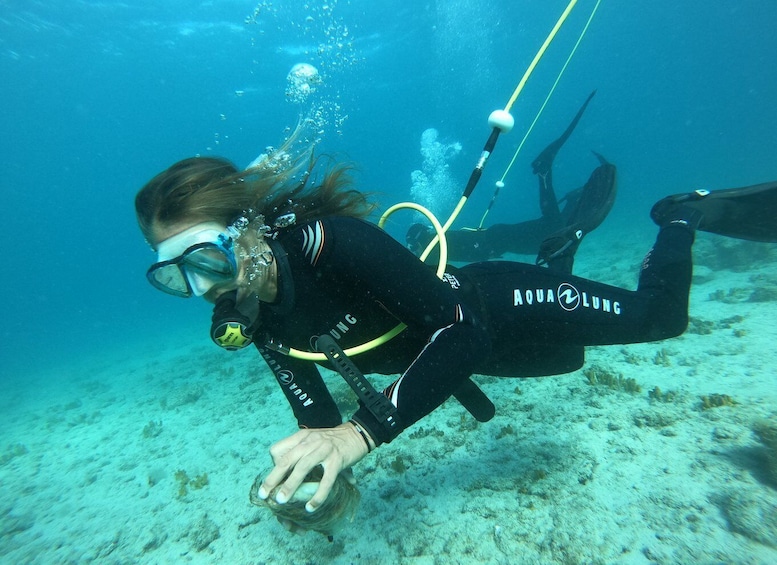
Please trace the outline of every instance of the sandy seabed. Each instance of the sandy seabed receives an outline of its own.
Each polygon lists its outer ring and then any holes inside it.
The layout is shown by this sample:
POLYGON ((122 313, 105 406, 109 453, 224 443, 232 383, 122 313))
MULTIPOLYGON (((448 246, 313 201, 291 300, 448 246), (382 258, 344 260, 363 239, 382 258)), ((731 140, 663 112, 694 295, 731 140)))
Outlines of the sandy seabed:
MULTIPOLYGON (((253 351, 227 355, 200 337, 181 346, 93 357, 52 374, 20 379, 2 395, 2 443, 0 447, 0 560, 4 563, 506 563, 777 563, 777 476, 770 471, 769 449, 753 431, 754 423, 777 419, 777 246, 738 244, 702 235, 695 251, 697 262, 689 331, 679 338, 651 344, 589 348, 585 369, 565 376, 533 379, 475 378, 498 406, 494 420, 481 425, 452 400, 391 443, 373 452, 355 468, 363 499, 352 522, 344 524, 332 542, 313 532, 300 536, 287 533, 266 510, 250 505, 248 493, 255 476, 270 469, 269 445, 296 430, 292 414, 271 374, 253 351)), ((582 275, 633 288, 644 245, 625 244, 609 253, 590 244, 577 269, 582 275)), ((354 402, 337 375, 326 374, 337 398, 347 405, 354 402)), ((376 376, 374 382, 381 387, 389 379, 376 376)))

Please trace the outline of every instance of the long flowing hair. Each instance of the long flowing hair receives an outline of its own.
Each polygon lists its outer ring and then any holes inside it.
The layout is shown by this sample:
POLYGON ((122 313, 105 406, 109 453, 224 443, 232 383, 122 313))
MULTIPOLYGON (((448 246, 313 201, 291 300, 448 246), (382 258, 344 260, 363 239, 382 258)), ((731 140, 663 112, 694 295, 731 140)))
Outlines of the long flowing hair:
POLYGON ((330 215, 365 217, 376 208, 369 200, 367 195, 352 188, 351 165, 330 162, 323 169, 322 179, 318 182, 314 177, 322 158, 314 155, 312 143, 305 143, 303 149, 294 149, 299 143, 299 127, 280 148, 270 151, 246 170, 239 170, 229 160, 212 157, 193 157, 177 162, 147 183, 136 195, 135 204, 139 226, 149 244, 155 247, 154 226, 189 223, 192 224, 211 221, 227 226, 241 216, 251 222, 261 215, 270 227, 281 216, 294 213, 297 224, 330 215))

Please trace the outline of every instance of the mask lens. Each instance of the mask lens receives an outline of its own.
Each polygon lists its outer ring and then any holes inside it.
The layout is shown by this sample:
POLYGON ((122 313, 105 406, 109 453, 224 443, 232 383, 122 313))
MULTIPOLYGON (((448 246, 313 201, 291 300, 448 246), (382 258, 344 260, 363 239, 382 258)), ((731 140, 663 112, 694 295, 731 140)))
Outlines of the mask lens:
POLYGON ((191 252, 185 254, 182 261, 182 266, 187 270, 192 270, 212 278, 218 278, 222 280, 231 279, 235 274, 235 265, 234 256, 231 252, 217 246, 208 246, 192 250, 191 252))
POLYGON ((166 264, 150 270, 147 275, 149 280, 153 286, 167 293, 184 297, 189 296, 191 292, 187 283, 185 276, 177 264, 166 264))
POLYGON ((200 226, 196 226, 160 243, 158 249, 159 262, 152 265, 146 276, 153 286, 167 293, 182 297, 201 296, 216 285, 235 280, 237 273, 237 261, 234 253, 232 237, 220 230, 200 226))

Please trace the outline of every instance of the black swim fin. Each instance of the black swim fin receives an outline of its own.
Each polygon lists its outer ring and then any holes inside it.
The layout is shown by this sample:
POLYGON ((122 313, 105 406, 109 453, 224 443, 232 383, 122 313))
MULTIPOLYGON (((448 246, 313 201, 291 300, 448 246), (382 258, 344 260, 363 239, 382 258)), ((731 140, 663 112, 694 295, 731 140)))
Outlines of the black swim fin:
POLYGON ((667 197, 656 203, 651 211, 651 219, 661 227, 674 223, 683 223, 698 230, 740 239, 763 242, 777 243, 777 181, 745 187, 712 191, 702 190, 667 197))
POLYGON ((548 265, 556 270, 571 273, 575 253, 583 237, 599 226, 611 210, 617 193, 616 178, 616 167, 599 154, 594 152, 601 165, 595 169, 582 189, 578 189, 567 195, 568 202, 563 211, 566 227, 548 236, 541 244, 536 261, 538 265, 548 265))
POLYGON ((552 166, 557 153, 573 132, 596 91, 594 90, 587 98, 561 136, 549 144, 534 160, 531 165, 534 174, 538 175, 539 183, 539 203, 542 216, 558 222, 560 214, 559 205, 553 188, 552 173, 552 166))
POLYGON ((544 175, 550 172, 555 157, 559 150, 570 136, 581 118, 588 104, 596 93, 595 89, 588 97, 582 105, 573 119, 561 136, 549 144, 534 160, 531 165, 534 174, 544 175))
POLYGON ((568 210, 566 206, 563 212, 566 224, 589 233, 599 226, 611 211, 617 194, 616 173, 616 167, 610 163, 601 155, 592 151, 599 161, 601 165, 595 169, 582 189, 575 205, 568 210))

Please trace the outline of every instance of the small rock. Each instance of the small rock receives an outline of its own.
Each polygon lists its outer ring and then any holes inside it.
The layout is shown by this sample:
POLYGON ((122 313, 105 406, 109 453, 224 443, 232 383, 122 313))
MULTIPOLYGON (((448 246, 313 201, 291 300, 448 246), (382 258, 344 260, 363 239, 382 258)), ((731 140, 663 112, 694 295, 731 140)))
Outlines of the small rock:
POLYGON ((210 519, 206 515, 199 521, 193 524, 188 534, 192 543, 192 547, 197 551, 203 551, 214 541, 219 538, 220 532, 216 523, 210 519))
POLYGON ((773 496, 769 497, 759 492, 741 492, 735 491, 724 497, 721 502, 721 507, 727 519, 730 529, 752 540, 772 547, 777 548, 777 499, 773 496))
POLYGON ((739 431, 734 428, 725 426, 718 426, 713 429, 712 435, 714 440, 722 442, 737 439, 741 435, 739 431))

